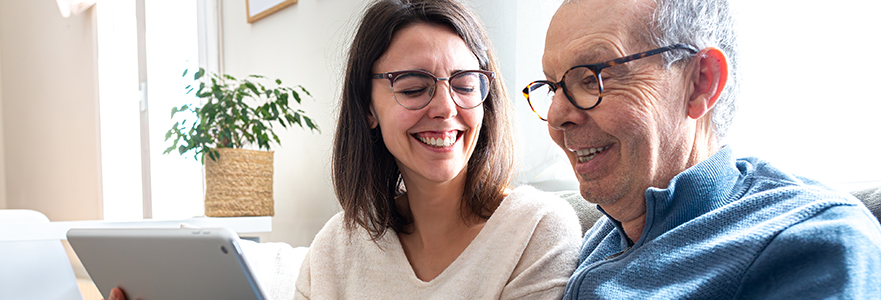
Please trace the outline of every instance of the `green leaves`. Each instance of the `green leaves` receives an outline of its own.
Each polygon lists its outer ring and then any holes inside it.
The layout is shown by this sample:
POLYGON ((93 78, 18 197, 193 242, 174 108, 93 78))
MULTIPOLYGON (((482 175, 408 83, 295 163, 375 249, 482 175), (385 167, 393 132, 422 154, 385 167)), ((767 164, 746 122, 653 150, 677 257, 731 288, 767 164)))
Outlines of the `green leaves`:
MULTIPOLYGON (((197 90, 193 84, 184 87, 188 94, 195 90, 195 95, 203 105, 184 105, 172 108, 171 116, 174 120, 176 115, 185 116, 195 116, 196 120, 189 123, 185 120, 175 122, 171 129, 165 134, 165 140, 172 143, 162 154, 168 154, 175 150, 180 154, 193 153, 194 157, 204 163, 204 155, 215 160, 220 153, 208 150, 212 148, 241 148, 246 145, 257 145, 260 149, 271 150, 271 143, 281 144, 279 137, 273 130, 273 126, 276 122, 286 129, 288 124, 297 124, 302 128, 321 133, 319 126, 300 109, 294 109, 289 106, 289 100, 292 96, 297 103, 301 103, 300 93, 293 88, 281 86, 281 80, 275 78, 273 87, 266 87, 261 81, 266 81, 266 77, 259 75, 250 75, 241 80, 229 75, 207 74, 201 67, 193 76, 194 81, 199 81, 197 90)), ((304 88, 298 84, 298 90, 312 98, 311 94, 304 88)), ((184 70, 182 77, 186 76, 189 70, 184 70)))
MULTIPOLYGON (((202 68, 200 68, 199 71, 196 72, 194 76, 194 80, 198 80, 205 74, 205 70, 202 68)), ((184 74, 185 76, 186 72, 186 70, 184 74)))

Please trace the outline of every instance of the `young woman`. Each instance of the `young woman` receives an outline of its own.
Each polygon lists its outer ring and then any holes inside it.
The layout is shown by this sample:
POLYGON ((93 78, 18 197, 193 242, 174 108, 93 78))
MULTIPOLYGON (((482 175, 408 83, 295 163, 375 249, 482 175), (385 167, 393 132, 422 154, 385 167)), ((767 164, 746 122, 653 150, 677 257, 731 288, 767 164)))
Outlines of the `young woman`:
POLYGON ((333 183, 343 211, 330 219, 312 242, 296 284, 298 299, 488 299, 511 298, 560 299, 576 261, 581 240, 580 227, 573 210, 565 201, 527 186, 509 190, 513 166, 511 108, 484 28, 467 8, 455 0, 383 0, 373 2, 364 14, 350 50, 333 151, 333 183))

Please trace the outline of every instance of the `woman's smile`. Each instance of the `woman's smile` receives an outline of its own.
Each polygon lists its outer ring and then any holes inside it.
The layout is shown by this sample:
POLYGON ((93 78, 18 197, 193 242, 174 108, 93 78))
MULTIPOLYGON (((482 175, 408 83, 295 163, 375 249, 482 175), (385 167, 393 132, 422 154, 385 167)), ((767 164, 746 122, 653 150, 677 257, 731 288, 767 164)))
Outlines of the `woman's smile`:
POLYGON ((412 135, 419 141, 426 145, 437 148, 447 148, 452 146, 458 141, 462 134, 462 131, 456 130, 446 131, 442 132, 434 131, 430 131, 420 132, 412 135))

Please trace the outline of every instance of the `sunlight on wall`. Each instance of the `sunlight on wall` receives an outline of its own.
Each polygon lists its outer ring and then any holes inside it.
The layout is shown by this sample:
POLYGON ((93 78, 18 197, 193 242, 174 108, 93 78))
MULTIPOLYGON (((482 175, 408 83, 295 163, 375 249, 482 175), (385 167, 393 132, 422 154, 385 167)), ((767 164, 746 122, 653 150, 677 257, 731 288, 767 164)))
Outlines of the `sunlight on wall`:
POLYGON ((869 58, 881 43, 877 33, 881 20, 874 15, 881 7, 877 2, 843 0, 834 2, 802 1, 733 1, 738 11, 741 34, 743 90, 740 100, 741 106, 729 139, 738 155, 760 157, 791 173, 815 179, 846 190, 881 185, 881 158, 878 154, 881 147, 881 96, 874 89, 881 81, 881 60, 869 58))

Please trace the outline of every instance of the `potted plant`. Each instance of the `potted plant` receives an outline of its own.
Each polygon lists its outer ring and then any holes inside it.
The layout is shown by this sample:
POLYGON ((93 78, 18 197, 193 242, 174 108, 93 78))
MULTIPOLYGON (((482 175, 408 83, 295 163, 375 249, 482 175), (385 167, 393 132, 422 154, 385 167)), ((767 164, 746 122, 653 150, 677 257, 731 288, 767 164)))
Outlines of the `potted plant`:
MULTIPOLYGON (((272 195, 273 154, 271 144, 282 144, 273 129, 275 125, 281 125, 284 129, 295 124, 302 128, 320 132, 319 126, 300 109, 291 108, 292 100, 300 104, 304 96, 313 97, 301 84, 295 87, 282 86, 281 80, 274 80, 274 85, 267 86, 262 83, 267 78, 259 75, 251 75, 241 80, 229 75, 207 74, 201 67, 192 77, 199 85, 187 85, 187 94, 194 92, 200 103, 183 105, 172 109, 171 118, 195 117, 195 119, 176 121, 164 138, 174 143, 162 153, 167 154, 175 150, 181 155, 192 152, 196 160, 203 162, 205 169, 205 216, 241 216, 274 215, 274 205, 272 195), (255 147, 259 150, 249 150, 244 147, 255 147)), ((182 76, 186 76, 189 70, 185 70, 182 76)))

